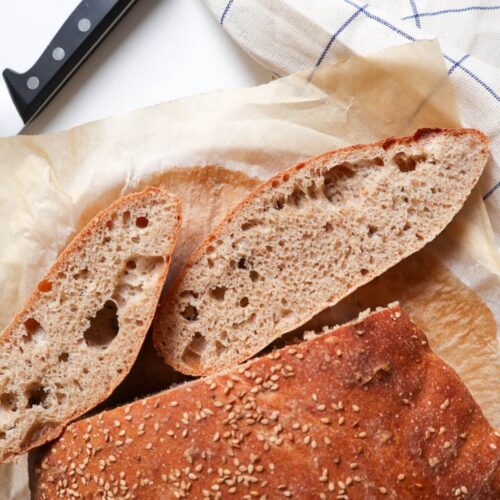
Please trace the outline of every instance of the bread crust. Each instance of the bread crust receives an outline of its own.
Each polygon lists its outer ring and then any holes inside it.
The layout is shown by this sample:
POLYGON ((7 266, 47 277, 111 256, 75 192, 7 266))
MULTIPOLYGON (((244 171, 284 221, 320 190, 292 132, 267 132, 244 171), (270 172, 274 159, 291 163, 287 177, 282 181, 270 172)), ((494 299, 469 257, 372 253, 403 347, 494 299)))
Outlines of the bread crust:
MULTIPOLYGON (((161 344, 162 339, 167 335, 162 324, 164 311, 171 305, 180 285, 192 267, 207 256, 207 250, 236 215, 248 206, 263 193, 273 190, 275 185, 280 184, 288 178, 308 165, 326 160, 331 156, 332 152, 327 152, 309 159, 289 169, 279 173, 263 183, 231 210, 187 260, 168 291, 161 304, 153 325, 153 344, 166 363, 185 374, 197 376, 210 374, 221 368, 214 363, 209 366, 194 367, 182 361, 179 356, 168 353, 161 344)), ((408 145, 437 134, 444 134, 448 136, 457 137, 465 135, 474 135, 487 150, 489 142, 488 138, 477 129, 454 129, 425 128, 417 130, 412 136, 397 138, 390 137, 367 145, 353 145, 333 151, 336 155, 376 147, 381 147, 385 150, 389 149, 395 145, 408 145)), ((233 364, 243 362, 256 352, 243 351, 238 355, 234 355, 233 364)), ((292 325, 288 325, 287 332, 297 328, 310 318, 306 316, 292 325)), ((369 281, 370 275, 366 280, 359 283, 358 287, 369 281)), ((324 307, 332 306, 334 303, 324 304, 324 307)), ((266 346, 261 344, 260 349, 266 346)))
MULTIPOLYGON (((121 198, 95 216, 74 238, 61 253, 42 281, 57 281, 57 274, 65 263, 79 253, 85 242, 98 228, 102 228, 109 219, 111 214, 125 206, 130 206, 135 204, 142 205, 150 199, 159 196, 168 198, 169 202, 174 204, 177 215, 172 242, 166 256, 166 264, 161 271, 160 278, 155 288, 155 296, 159 298, 164 283, 168 273, 170 257, 178 235, 181 223, 181 200, 163 190, 156 188, 149 188, 137 193, 130 194, 121 198)), ((93 404, 78 408, 74 408, 74 412, 58 424, 44 424, 34 439, 29 440, 26 445, 22 446, 15 452, 4 453, 0 458, 1 463, 11 460, 15 457, 58 437, 68 423, 106 399, 127 374, 132 366, 137 356, 139 349, 131 355, 124 357, 124 369, 121 374, 117 374, 108 391, 99 398, 93 404)), ((26 312, 34 307, 42 292, 37 288, 30 296, 23 307, 4 330, 0 337, 0 346, 13 338, 12 326, 21 321, 26 312)), ((149 316, 144 318, 144 326, 140 334, 141 344, 154 317, 154 310, 149 316)))
POLYGON ((110 494, 115 498, 332 498, 423 498, 498 498, 500 487, 497 480, 500 457, 500 440, 455 372, 431 352, 425 336, 396 305, 303 343, 274 352, 219 375, 210 376, 70 425, 59 440, 43 453, 35 478, 35 498, 100 498, 110 494))

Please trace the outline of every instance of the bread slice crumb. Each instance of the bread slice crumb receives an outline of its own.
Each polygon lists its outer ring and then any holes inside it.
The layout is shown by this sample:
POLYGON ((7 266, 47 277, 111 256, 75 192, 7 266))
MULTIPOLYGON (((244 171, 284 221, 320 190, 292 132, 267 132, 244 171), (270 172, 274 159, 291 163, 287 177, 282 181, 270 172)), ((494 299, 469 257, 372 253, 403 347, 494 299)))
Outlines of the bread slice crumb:
POLYGON ((189 260, 168 294, 155 321, 154 342, 167 363, 187 374, 202 375, 226 368, 251 357, 284 333, 294 330, 322 310, 337 303, 350 293, 422 247, 438 235, 462 206, 485 166, 488 155, 487 137, 475 130, 460 129, 442 130, 420 130, 412 137, 385 140, 371 145, 350 147, 318 156, 276 176, 265 183, 241 203, 207 239, 189 260))
POLYGON ((135 359, 152 320, 167 273, 172 252, 180 226, 180 200, 160 189, 152 188, 124 197, 96 216, 73 240, 61 254, 51 269, 32 294, 23 308, 0 336, 0 461, 4 462, 59 435, 65 424, 105 399, 126 375, 135 359))

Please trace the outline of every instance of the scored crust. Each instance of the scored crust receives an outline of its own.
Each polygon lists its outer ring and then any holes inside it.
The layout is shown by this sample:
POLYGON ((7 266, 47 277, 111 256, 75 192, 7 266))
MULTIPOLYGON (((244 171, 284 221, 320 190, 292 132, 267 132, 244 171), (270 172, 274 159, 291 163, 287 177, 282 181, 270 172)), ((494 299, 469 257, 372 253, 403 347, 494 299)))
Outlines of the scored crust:
POLYGON ((99 498, 109 496, 124 498, 340 498, 475 498, 488 499, 499 498, 500 486, 495 479, 500 458, 500 441, 456 373, 431 351, 424 335, 398 306, 390 307, 300 344, 278 350, 219 375, 213 375, 69 425, 59 440, 46 450, 35 473, 35 499, 68 498, 99 498))
POLYGON ((463 204, 487 162, 487 138, 478 131, 466 129, 424 129, 409 137, 385 140, 369 145, 353 146, 318 156, 279 174, 263 184, 238 205, 191 256, 166 296, 155 319, 153 342, 167 364, 186 374, 202 375, 226 368, 251 357, 285 332, 293 330, 327 307, 335 304, 354 290, 421 248, 443 230, 463 204))
POLYGON ((67 422, 82 414, 106 398, 124 377, 133 364, 153 317, 168 270, 172 252, 180 226, 180 200, 159 189, 151 188, 141 192, 124 197, 96 216, 67 246, 21 310, 1 334, 0 341, 0 462, 8 460, 58 436, 67 422))

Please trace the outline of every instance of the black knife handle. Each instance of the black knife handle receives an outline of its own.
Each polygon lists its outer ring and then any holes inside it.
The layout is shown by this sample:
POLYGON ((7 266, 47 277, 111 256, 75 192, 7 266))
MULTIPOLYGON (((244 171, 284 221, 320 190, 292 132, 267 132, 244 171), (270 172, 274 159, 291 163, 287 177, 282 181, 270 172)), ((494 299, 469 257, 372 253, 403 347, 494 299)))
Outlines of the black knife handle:
POLYGON ((99 43, 110 31, 135 0, 85 0, 78 5, 68 18, 35 64, 26 72, 21 74, 7 68, 2 72, 14 104, 25 124, 29 122, 44 107, 78 67, 99 43))

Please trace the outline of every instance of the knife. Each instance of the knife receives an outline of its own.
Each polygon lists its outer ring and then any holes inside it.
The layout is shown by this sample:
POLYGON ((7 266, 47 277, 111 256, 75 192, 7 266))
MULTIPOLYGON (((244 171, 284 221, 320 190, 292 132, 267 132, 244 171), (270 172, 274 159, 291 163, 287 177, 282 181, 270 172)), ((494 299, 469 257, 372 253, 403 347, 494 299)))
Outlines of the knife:
POLYGON ((112 29, 133 4, 136 0, 84 0, 76 7, 34 65, 24 73, 18 73, 8 68, 4 70, 0 82, 0 137, 14 135, 20 132, 44 107, 55 95, 85 59, 112 29))

